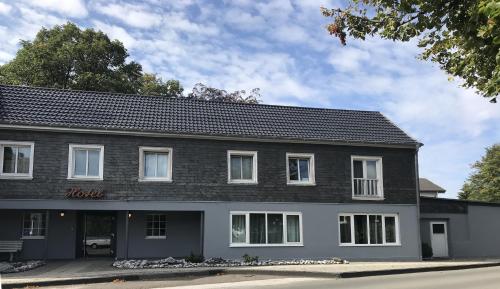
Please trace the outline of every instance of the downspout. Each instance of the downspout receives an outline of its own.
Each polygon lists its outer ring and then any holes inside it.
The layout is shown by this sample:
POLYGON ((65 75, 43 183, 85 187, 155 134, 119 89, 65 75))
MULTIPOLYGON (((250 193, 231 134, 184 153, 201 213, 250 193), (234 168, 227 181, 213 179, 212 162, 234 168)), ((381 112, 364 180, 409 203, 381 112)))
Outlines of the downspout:
POLYGON ((47 260, 48 258, 48 254, 49 230, 50 210, 46 210, 46 214, 45 219, 46 217, 45 231, 44 248, 44 260, 47 260))
POLYGON ((125 211, 125 217, 126 221, 125 226, 125 244, 126 248, 125 253, 125 260, 128 260, 129 254, 129 217, 130 211, 126 210, 128 211, 125 211))
POLYGON ((419 260, 422 260, 422 244, 420 226, 420 196, 419 175, 419 171, 418 154, 419 148, 424 144, 417 144, 415 152, 415 177, 416 185, 417 213, 417 225, 418 247, 418 252, 419 260))

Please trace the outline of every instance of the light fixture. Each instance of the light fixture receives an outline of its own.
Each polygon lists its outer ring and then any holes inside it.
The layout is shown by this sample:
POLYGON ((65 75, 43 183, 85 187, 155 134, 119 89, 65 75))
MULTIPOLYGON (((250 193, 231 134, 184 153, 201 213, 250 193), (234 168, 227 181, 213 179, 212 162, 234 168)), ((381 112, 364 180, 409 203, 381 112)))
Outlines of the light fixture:
POLYGON ((129 212, 128 215, 129 220, 132 216, 132 213, 129 212))
POLYGON ((63 211, 60 212, 60 217, 64 217, 65 216, 65 212, 63 211))

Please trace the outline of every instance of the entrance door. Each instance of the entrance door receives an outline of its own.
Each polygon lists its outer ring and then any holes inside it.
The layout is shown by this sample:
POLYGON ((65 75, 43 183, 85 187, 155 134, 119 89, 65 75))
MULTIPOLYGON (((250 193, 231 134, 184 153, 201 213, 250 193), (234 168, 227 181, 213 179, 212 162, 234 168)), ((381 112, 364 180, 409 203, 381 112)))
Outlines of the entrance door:
POLYGON ((83 255, 86 257, 104 256, 111 257, 115 256, 115 248, 116 214, 103 212, 86 212, 83 217, 83 238, 82 243, 83 255))
POLYGON ((431 232, 431 241, 433 253, 433 257, 448 257, 448 246, 447 229, 446 222, 430 222, 431 232))

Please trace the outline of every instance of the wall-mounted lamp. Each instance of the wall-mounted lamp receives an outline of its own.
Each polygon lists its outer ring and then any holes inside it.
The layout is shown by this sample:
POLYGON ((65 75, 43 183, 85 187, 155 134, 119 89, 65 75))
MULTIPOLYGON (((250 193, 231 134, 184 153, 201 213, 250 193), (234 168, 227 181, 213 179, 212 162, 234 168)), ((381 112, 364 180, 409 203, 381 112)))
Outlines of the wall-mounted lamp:
POLYGON ((63 211, 60 212, 60 217, 64 217, 65 216, 65 212, 63 211))
POLYGON ((132 216, 132 213, 129 212, 128 215, 129 220, 132 216))

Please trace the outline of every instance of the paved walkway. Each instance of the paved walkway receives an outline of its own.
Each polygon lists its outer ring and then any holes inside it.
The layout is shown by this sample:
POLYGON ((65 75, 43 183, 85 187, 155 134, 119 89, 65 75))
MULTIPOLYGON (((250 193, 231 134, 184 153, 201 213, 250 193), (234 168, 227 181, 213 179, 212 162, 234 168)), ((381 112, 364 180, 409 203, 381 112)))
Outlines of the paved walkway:
POLYGON ((44 266, 28 271, 17 273, 5 274, 1 276, 2 284, 31 284, 43 282, 65 282, 69 280, 73 281, 79 279, 79 283, 85 283, 80 280, 85 279, 97 281, 96 278, 106 279, 113 278, 119 279, 128 277, 136 279, 161 278, 178 276, 215 274, 219 272, 232 273, 247 273, 251 272, 265 274, 304 276, 316 276, 345 277, 355 277, 360 272, 378 274, 376 272, 387 273, 392 270, 438 270, 442 268, 473 266, 483 266, 500 265, 500 259, 482 260, 456 260, 413 262, 353 262, 349 264, 327 265, 298 265, 220 268, 185 268, 167 269, 163 268, 157 269, 118 269, 111 266, 113 261, 108 259, 97 259, 93 260, 59 261, 50 261, 44 266))

